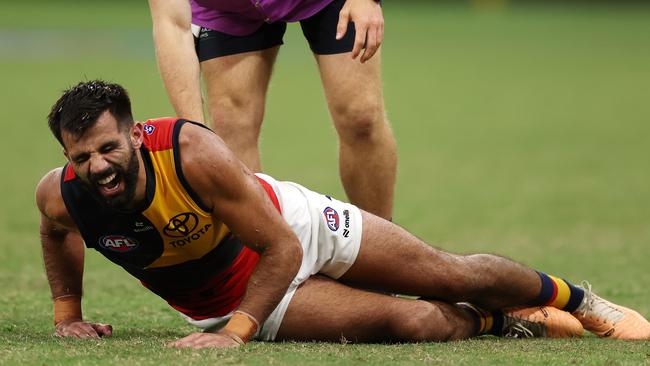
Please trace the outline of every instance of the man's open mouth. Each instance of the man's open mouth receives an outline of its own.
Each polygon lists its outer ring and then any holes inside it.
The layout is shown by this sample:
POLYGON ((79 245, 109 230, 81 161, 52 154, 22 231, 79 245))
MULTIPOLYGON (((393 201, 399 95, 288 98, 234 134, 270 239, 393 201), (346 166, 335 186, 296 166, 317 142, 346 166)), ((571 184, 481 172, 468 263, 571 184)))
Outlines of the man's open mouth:
POLYGON ((121 183, 121 178, 119 174, 115 172, 106 177, 99 179, 96 181, 99 189, 102 194, 109 196, 115 194, 119 190, 121 186, 120 181, 121 183))

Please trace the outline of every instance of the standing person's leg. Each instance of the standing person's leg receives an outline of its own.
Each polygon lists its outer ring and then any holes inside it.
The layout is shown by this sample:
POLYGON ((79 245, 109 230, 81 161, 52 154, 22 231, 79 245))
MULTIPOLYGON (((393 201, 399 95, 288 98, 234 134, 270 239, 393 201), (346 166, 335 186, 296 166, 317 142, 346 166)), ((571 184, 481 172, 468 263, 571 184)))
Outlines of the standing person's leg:
POLYGON ((386 219, 392 219, 394 188, 396 179, 397 159, 396 144, 385 114, 380 73, 380 52, 378 51, 372 59, 363 64, 351 59, 349 54, 325 55, 316 55, 328 104, 339 138, 339 169, 344 188, 351 202, 366 210, 386 219))
POLYGON ((344 0, 335 0, 311 18, 301 21, 303 31, 317 60, 328 106, 339 138, 339 171, 346 194, 351 202, 364 209, 386 219, 392 219, 393 201, 397 162, 396 144, 385 114, 381 82, 380 63, 380 52, 376 53, 370 60, 363 64, 351 58, 355 37, 354 24, 350 23, 344 37, 340 40, 336 40, 336 30, 340 12, 345 2, 344 0))
POLYGON ((266 93, 271 75, 272 67, 278 51, 278 46, 270 49, 223 57, 207 61, 202 63, 202 69, 207 88, 208 110, 211 126, 240 160, 244 162, 249 169, 256 172, 262 171, 258 141, 265 108, 266 93))
POLYGON ((266 95, 274 63, 287 25, 279 22, 278 24, 266 24, 253 34, 242 37, 232 36, 214 31, 209 31, 206 36, 198 38, 197 45, 203 76, 207 90, 207 97, 210 125, 236 155, 240 159, 253 171, 261 171, 261 167, 258 140, 264 115, 266 95))

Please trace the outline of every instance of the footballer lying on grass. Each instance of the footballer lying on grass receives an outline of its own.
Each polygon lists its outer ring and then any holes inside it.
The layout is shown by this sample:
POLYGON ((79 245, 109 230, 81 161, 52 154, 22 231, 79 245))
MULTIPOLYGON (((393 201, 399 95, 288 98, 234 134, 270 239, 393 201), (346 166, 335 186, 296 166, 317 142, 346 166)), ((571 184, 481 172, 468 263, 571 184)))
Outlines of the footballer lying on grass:
POLYGON ((121 85, 89 80, 67 90, 54 105, 49 116, 49 127, 64 149, 69 163, 46 174, 37 187, 37 203, 41 213, 41 237, 45 266, 54 301, 55 332, 58 336, 85 338, 111 335, 111 326, 83 321, 81 305, 84 244, 123 268, 182 314, 189 322, 206 330, 172 342, 175 347, 238 347, 251 340, 299 340, 377 342, 418 342, 456 340, 484 334, 517 337, 566 337, 583 335, 583 328, 603 337, 623 339, 650 339, 650 323, 638 313, 595 296, 588 284, 581 287, 498 256, 486 254, 456 255, 433 248, 395 224, 294 183, 278 181, 266 175, 251 173, 208 128, 182 119, 166 118, 137 123, 133 120, 129 98, 121 85), (417 300, 393 297, 390 292, 418 296, 417 300))

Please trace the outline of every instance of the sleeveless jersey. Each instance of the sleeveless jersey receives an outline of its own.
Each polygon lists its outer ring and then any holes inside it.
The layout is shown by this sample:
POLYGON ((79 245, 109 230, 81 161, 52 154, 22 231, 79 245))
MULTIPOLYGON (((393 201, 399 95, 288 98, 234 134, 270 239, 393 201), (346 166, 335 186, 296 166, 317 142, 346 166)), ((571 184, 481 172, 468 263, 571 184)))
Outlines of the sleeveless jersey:
MULTIPOLYGON (((173 308, 197 320, 226 315, 238 306, 244 294, 248 280, 259 258, 258 254, 246 247, 232 234, 227 226, 215 218, 186 181, 182 171, 178 138, 182 126, 190 121, 167 118, 147 121, 144 125, 144 141, 140 150, 146 173, 146 198, 143 207, 135 212, 127 213, 108 208, 94 197, 76 175, 69 163, 64 167, 61 183, 61 192, 68 211, 83 237, 86 247, 94 249, 141 281, 143 285, 167 301, 173 308)), ((276 208, 280 210, 277 197, 268 183, 258 178, 276 208)))

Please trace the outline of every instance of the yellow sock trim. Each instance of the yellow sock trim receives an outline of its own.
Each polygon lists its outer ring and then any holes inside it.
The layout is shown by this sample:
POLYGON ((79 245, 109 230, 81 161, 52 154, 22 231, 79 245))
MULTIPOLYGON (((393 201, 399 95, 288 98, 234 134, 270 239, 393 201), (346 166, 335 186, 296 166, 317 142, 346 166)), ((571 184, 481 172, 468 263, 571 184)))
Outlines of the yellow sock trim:
POLYGON ((570 289, 566 282, 560 278, 548 275, 556 283, 557 287, 557 295, 554 301, 550 305, 556 308, 560 309, 564 309, 568 303, 571 295, 570 289))
POLYGON ((492 329, 494 320, 492 314, 472 304, 468 303, 462 303, 467 308, 474 312, 477 316, 479 320, 479 325, 478 334, 484 334, 489 333, 492 329))
POLYGON ((481 330, 481 334, 488 333, 492 331, 493 325, 494 320, 492 315, 490 314, 486 314, 485 317, 485 325, 482 331, 481 330))

